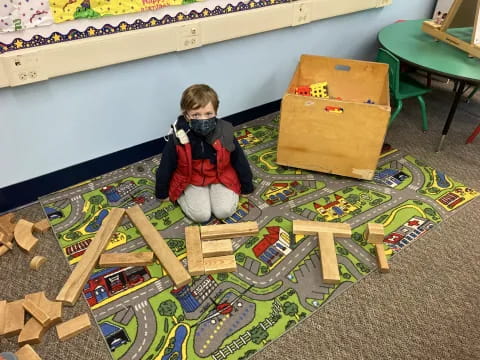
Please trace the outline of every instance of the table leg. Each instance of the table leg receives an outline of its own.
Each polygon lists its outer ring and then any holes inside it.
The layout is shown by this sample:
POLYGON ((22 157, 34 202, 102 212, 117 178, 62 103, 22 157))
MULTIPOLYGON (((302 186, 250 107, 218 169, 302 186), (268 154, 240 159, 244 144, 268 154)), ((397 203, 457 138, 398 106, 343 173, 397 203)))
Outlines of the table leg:
POLYGON ((465 81, 461 80, 456 88, 454 99, 449 112, 446 122, 442 131, 442 136, 439 143, 437 150, 438 153, 441 150, 444 140, 448 132, 454 116, 456 111, 457 106, 462 95, 464 90, 465 85, 465 81))

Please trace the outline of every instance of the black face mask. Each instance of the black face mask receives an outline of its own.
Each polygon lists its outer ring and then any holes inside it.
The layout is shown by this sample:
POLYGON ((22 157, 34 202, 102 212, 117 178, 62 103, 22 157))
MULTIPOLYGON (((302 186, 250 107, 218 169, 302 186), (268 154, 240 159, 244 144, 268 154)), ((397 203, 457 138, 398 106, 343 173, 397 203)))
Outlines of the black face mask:
POLYGON ((216 125, 216 117, 211 117, 213 118, 205 119, 194 119, 190 120, 190 128, 196 133, 200 135, 205 136, 209 134, 215 129, 216 125))

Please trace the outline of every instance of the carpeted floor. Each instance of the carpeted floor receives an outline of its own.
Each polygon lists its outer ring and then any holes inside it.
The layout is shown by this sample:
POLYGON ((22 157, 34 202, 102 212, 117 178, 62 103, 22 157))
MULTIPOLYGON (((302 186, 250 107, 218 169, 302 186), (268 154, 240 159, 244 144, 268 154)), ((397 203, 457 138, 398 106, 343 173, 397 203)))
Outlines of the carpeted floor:
MULTIPOLYGON (((390 274, 374 273, 361 281, 254 356, 254 360, 281 359, 480 359, 480 255, 479 237, 480 233, 480 201, 474 201, 455 216, 436 227, 392 259, 390 274)), ((451 83, 447 85, 434 83, 435 90, 426 96, 430 129, 428 133, 422 133, 419 107, 416 100, 408 100, 396 121, 389 129, 387 140, 393 147, 403 150, 433 167, 444 171, 455 179, 476 189, 480 189, 480 136, 472 145, 465 145, 465 140, 480 121, 480 93, 468 104, 460 104, 453 126, 440 153, 434 153, 451 101, 451 83)), ((50 299, 54 299, 69 273, 67 263, 51 231, 41 236, 36 252, 49 258, 38 273, 28 269, 30 257, 17 248, 0 258, 1 298, 11 301, 21 298, 28 293, 44 290, 50 299)), ((111 359, 99 330, 95 327, 89 331, 60 344, 53 329, 49 330, 36 350, 43 359, 111 359)), ((31 220, 44 218, 39 204, 34 204, 18 211, 19 215, 31 220)), ((86 303, 80 300, 74 308, 65 307, 64 319, 89 310, 86 303)), ((0 350, 16 351, 16 336, 9 339, 0 338, 0 350)))

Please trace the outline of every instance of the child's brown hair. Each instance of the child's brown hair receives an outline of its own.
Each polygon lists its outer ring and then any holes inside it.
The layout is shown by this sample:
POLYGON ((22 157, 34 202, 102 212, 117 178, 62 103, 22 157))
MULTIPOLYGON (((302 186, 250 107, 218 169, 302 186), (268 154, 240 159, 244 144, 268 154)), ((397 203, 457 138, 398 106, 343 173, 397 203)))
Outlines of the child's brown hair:
POLYGON ((209 86, 204 84, 196 84, 191 86, 184 90, 181 100, 180 104, 182 112, 186 112, 190 110, 194 110, 203 107, 207 105, 211 102, 216 113, 219 105, 219 101, 217 93, 209 86))

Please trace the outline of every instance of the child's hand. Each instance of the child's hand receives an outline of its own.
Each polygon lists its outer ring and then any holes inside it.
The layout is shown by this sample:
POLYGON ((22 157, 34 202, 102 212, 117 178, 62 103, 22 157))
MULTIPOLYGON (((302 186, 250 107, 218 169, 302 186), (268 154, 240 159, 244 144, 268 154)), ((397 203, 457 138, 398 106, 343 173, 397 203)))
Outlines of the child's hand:
POLYGON ((169 201, 169 197, 165 197, 167 198, 159 199, 161 202, 168 201, 169 201))

